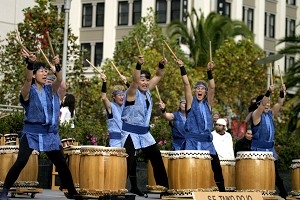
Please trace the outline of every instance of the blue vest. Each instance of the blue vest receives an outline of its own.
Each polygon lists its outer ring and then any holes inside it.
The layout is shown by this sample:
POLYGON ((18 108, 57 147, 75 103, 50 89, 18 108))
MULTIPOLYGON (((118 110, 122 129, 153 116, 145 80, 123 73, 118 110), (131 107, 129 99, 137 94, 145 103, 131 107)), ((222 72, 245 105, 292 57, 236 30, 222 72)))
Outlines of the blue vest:
POLYGON ((185 125, 186 135, 185 140, 186 138, 186 145, 185 149, 188 150, 209 150, 211 155, 216 155, 216 151, 212 142, 213 137, 211 133, 212 127, 212 114, 207 99, 205 99, 201 102, 198 102, 198 101, 194 96, 193 99, 190 111, 187 114, 187 119, 185 125))
POLYGON ((142 127, 149 127, 150 120, 151 116, 152 106, 152 100, 151 95, 149 89, 146 93, 146 97, 148 100, 150 104, 148 110, 146 103, 144 94, 142 93, 138 90, 136 90, 136 98, 134 106, 129 106, 123 107, 122 117, 121 117, 123 122, 127 124, 134 125, 142 127))
MULTIPOLYGON (((156 143, 155 139, 153 137, 149 131, 151 126, 149 126, 152 108, 153 107, 151 95, 149 89, 146 93, 146 98, 148 99, 149 105, 148 110, 145 99, 145 95, 138 90, 136 90, 136 97, 135 101, 133 105, 124 106, 125 104, 125 100, 123 106, 122 117, 121 118, 123 122, 122 127, 122 145, 124 145, 128 135, 130 135, 134 145, 135 149, 145 148, 152 145, 156 143)), ((125 97, 126 100, 126 94, 125 97)))
POLYGON ((20 94, 20 101, 25 110, 24 122, 24 126, 22 132, 21 138, 26 135, 28 142, 30 148, 39 151, 45 151, 60 150, 60 139, 58 134, 59 101, 55 100, 56 97, 58 100, 58 95, 52 95, 52 89, 51 85, 43 85, 41 94, 35 84, 32 84, 30 90, 28 103, 24 101, 20 94))
POLYGON ((121 138, 122 122, 121 117, 122 111, 121 107, 114 102, 111 102, 112 115, 113 117, 107 120, 107 125, 109 134, 110 142, 110 147, 121 147, 121 138))
POLYGON ((261 120, 259 124, 255 126, 251 122, 252 136, 253 134, 251 146, 251 150, 258 151, 269 151, 273 152, 273 156, 277 161, 278 157, 276 153, 274 148, 275 132, 275 127, 272 112, 270 109, 266 114, 264 112, 261 116, 261 120))
POLYGON ((172 145, 173 150, 182 150, 184 149, 183 144, 185 140, 185 135, 186 133, 184 128, 185 122, 186 121, 184 117, 180 111, 178 111, 173 113, 174 117, 172 129, 173 144, 172 145))

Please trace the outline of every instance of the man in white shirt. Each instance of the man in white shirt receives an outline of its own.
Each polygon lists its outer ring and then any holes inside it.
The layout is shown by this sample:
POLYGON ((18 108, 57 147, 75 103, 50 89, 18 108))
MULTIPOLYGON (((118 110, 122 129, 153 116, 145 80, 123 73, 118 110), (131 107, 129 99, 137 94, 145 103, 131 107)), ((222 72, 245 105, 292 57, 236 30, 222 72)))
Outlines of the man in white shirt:
POLYGON ((235 159, 234 154, 233 144, 232 137, 230 133, 226 132, 227 129, 226 124, 227 124, 225 119, 221 118, 219 118, 216 122, 215 126, 215 130, 212 132, 213 138, 213 143, 217 153, 220 160, 233 160, 235 159))

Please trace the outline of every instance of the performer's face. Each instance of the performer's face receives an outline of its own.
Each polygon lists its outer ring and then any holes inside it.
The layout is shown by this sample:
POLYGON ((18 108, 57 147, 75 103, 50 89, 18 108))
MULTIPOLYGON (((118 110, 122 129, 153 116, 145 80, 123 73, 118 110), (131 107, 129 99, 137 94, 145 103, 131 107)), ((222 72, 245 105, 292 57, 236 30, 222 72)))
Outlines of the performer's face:
POLYGON ((269 111, 270 107, 270 100, 268 100, 268 101, 264 107, 264 111, 262 112, 267 113, 269 111))
POLYGON ((196 97, 198 101, 202 101, 205 97, 207 92, 205 87, 200 86, 194 89, 195 98, 196 97))
POLYGON ((252 140, 252 130, 247 130, 245 134, 245 138, 248 140, 252 140))
POLYGON ((41 84, 45 84, 46 82, 47 77, 48 73, 48 70, 44 68, 41 68, 37 70, 35 74, 33 74, 33 78, 35 78, 35 81, 41 84))
POLYGON ((120 106, 123 104, 124 98, 124 94, 116 94, 118 95, 114 95, 114 97, 113 97, 116 103, 120 106))
POLYGON ((146 92, 148 90, 149 84, 149 79, 145 78, 146 77, 141 77, 139 83, 138 87, 141 92, 146 92))
POLYGON ((186 109, 186 102, 181 102, 179 106, 179 107, 181 111, 185 111, 186 109))

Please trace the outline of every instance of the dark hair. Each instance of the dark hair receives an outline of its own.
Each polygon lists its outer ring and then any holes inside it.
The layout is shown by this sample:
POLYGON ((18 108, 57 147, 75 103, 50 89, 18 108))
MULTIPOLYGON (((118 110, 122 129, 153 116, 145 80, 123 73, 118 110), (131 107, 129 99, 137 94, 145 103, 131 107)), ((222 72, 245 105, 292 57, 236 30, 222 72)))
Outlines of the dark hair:
POLYGON ((263 94, 258 96, 257 96, 256 100, 256 104, 259 105, 260 105, 261 102, 264 96, 263 94))
POLYGON ((34 62, 33 67, 33 74, 35 74, 38 69, 42 68, 46 68, 46 64, 42 62, 34 62))
POLYGON ((143 68, 141 71, 141 75, 144 74, 146 78, 146 79, 150 79, 151 77, 151 73, 147 70, 143 70, 143 68))
POLYGON ((66 97, 63 103, 63 107, 68 107, 69 110, 71 114, 72 119, 74 115, 75 105, 75 99, 74 95, 70 94, 66 94, 66 97))

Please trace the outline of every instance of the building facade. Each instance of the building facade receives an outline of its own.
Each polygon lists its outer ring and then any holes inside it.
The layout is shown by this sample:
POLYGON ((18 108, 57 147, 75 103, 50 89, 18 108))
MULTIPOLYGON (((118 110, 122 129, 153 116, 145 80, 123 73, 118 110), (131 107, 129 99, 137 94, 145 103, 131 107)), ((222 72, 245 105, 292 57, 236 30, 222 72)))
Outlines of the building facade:
MULTIPOLYGON (((134 27, 139 22, 140 18, 146 16, 148 7, 152 7, 157 15, 158 22, 164 31, 169 23, 173 20, 178 19, 188 24, 185 14, 189 12, 194 8, 199 12, 200 8, 206 17, 211 12, 218 12, 235 20, 240 20, 244 21, 255 36, 254 42, 266 51, 266 56, 274 54, 286 44, 277 45, 277 40, 292 35, 300 33, 300 28, 295 26, 300 23, 300 0, 56 0, 54 4, 58 8, 59 12, 64 12, 64 1, 71 1, 71 5, 69 22, 72 29, 73 33, 79 37, 79 43, 83 49, 87 49, 90 53, 90 60, 95 66, 101 65, 106 58, 112 58, 116 43, 122 40, 122 37, 128 34, 134 27)), ((0 35, 3 40, 3 32, 14 31, 18 22, 22 21, 22 9, 34 4, 34 0, 26 0, 26 4, 21 0, 2 1, 3 5, 0 9, 4 9, 0 16, 0 22, 2 29, 0 35), (15 12, 4 12, 8 10, 12 10, 15 12)), ((274 63, 279 66, 284 74, 288 67, 296 59, 292 56, 287 55, 274 63)), ((274 73, 278 73, 276 68, 274 73)))

